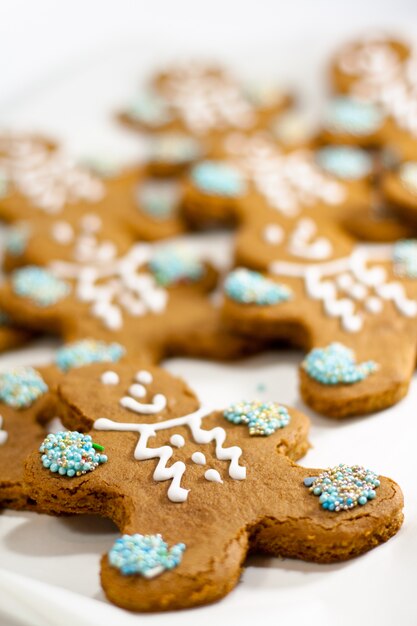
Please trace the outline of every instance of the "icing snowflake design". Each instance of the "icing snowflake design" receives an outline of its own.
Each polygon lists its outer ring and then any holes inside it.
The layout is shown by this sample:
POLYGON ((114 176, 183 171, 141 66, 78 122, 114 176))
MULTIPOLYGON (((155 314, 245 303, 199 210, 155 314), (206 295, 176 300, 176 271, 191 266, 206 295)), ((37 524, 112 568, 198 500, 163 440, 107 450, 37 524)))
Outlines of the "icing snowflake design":
POLYGON ((417 279, 417 240, 402 240, 394 244, 393 251, 393 262, 395 274, 399 276, 413 279, 417 279))
MULTIPOLYGON (((173 455, 173 447, 181 447, 185 444, 184 437, 174 432, 170 439, 170 445, 163 445, 159 447, 148 447, 149 440, 156 436, 157 432, 171 430, 183 426, 187 426, 195 443, 204 445, 214 442, 216 458, 222 461, 229 461, 228 473, 231 478, 237 480, 242 480, 246 478, 246 468, 238 463, 243 451, 237 446, 225 447, 226 431, 220 427, 216 427, 209 430, 202 428, 204 418, 211 412, 207 409, 201 408, 193 413, 180 417, 153 423, 129 423, 117 422, 104 418, 100 418, 94 422, 94 430, 102 431, 137 432, 139 437, 134 454, 135 459, 139 461, 154 459, 159 459, 153 475, 155 481, 171 481, 166 496, 173 502, 179 503, 187 500, 189 490, 181 487, 181 481, 187 467, 181 460, 168 465, 173 455)), ((140 415, 156 415, 162 412, 167 406, 167 400, 165 396, 157 393, 149 404, 140 401, 147 395, 146 385, 150 384, 153 379, 150 372, 142 370, 137 373, 127 395, 121 398, 120 403, 122 407, 140 415)), ((219 483, 223 482, 218 471, 209 467, 205 472, 204 476, 206 480, 219 483)), ((194 453, 192 461, 200 466, 206 463, 203 453, 194 453)), ((103 385, 111 381, 102 378, 103 385)), ((115 380, 111 384, 117 384, 115 380)))
POLYGON ((191 171, 191 176, 195 185, 205 193, 229 197, 237 197, 243 195, 246 189, 246 184, 243 175, 236 167, 220 161, 203 161, 194 166, 191 171))
POLYGON ((268 436, 272 434, 277 430, 283 428, 289 424, 290 420, 290 416, 287 409, 283 406, 273 402, 251 401, 253 402, 242 402, 232 405, 225 410, 223 414, 225 418, 232 423, 237 424, 247 424, 251 436, 255 435, 268 436))
POLYGON ((378 315, 384 308, 385 302, 389 301, 393 303, 398 313, 406 317, 415 318, 417 314, 417 300, 407 298, 404 286, 398 281, 387 282, 387 274, 385 268, 379 265, 374 265, 368 269, 367 262, 378 260, 389 260, 392 254, 376 249, 357 249, 348 257, 311 266, 279 261, 273 262, 270 267, 271 273, 280 276, 300 277, 304 282, 306 293, 311 299, 321 301, 326 315, 339 319, 342 329, 347 332, 354 333, 359 332, 363 327, 366 315, 378 315))
POLYGON ((120 343, 106 343, 103 341, 91 339, 85 339, 65 345, 58 350, 55 361, 60 370, 66 372, 72 369, 93 363, 112 362, 117 362, 125 353, 125 349, 120 343))
POLYGON ((66 475, 68 477, 80 476, 95 470, 99 465, 107 462, 107 456, 101 453, 104 448, 98 444, 93 444, 91 435, 85 435, 76 431, 61 431, 49 434, 42 443, 39 450, 42 454, 41 459, 43 467, 53 473, 57 473, 62 476, 66 475))
POLYGON ((178 115, 186 127, 197 134, 204 133, 217 129, 222 130, 230 127, 246 129, 253 125, 255 118, 255 112, 251 104, 244 96, 238 85, 228 76, 223 73, 212 72, 209 68, 195 64, 191 64, 185 67, 178 67, 173 71, 171 71, 163 89, 163 95, 168 107, 178 115))
POLYGON ((324 125, 330 131, 339 133, 343 132, 358 136, 370 134, 375 132, 381 127, 384 116, 381 110, 374 104, 356 99, 347 97, 337 97, 331 101, 325 114, 324 125))
POLYGON ((19 367, 0 373, 0 401, 11 407, 18 409, 28 408, 40 397, 48 391, 48 387, 38 372, 34 369, 30 367, 19 367))
POLYGON ((0 158, 0 167, 5 174, 7 182, 30 201, 33 205, 47 213, 53 214, 61 211, 66 204, 71 204, 82 201, 93 202, 98 202, 104 197, 105 191, 102 182, 87 170, 79 167, 65 155, 57 151, 50 151, 39 142, 15 137, 9 137, 0 141, 0 153, 4 153, 0 158))
POLYGON ((272 305, 287 301, 291 298, 292 293, 290 289, 284 285, 279 284, 271 280, 266 278, 259 273, 245 268, 239 268, 229 273, 225 281, 224 288, 228 297, 238 302, 246 304, 255 304, 263 306, 268 305, 272 305))
POLYGON ((8 438, 8 434, 6 430, 2 429, 3 425, 3 418, 0 414, 0 446, 6 443, 8 438))
POLYGON ((417 135, 417 117, 415 113, 417 104, 415 68, 416 59, 412 57, 403 62, 387 40, 364 40, 360 46, 348 46, 341 54, 339 60, 339 67, 345 72, 356 77, 352 90, 353 95, 381 106, 386 114, 392 116, 399 127, 415 136, 417 135))
POLYGON ((52 306, 70 294, 70 290, 69 284, 57 278, 49 270, 36 266, 28 266, 21 269, 15 270, 12 275, 12 287, 15 294, 21 297, 27 298, 31 300, 39 306, 43 307, 52 306))
POLYGON ((306 371, 309 376, 324 385, 349 384, 353 384, 363 380, 377 370, 377 365, 374 361, 369 361, 358 364, 356 362, 354 352, 343 345, 335 342, 324 348, 315 348, 307 355, 302 364, 302 368, 306 371))
POLYGON ((135 534, 133 535, 124 535, 120 538, 116 540, 108 555, 109 562, 111 566, 117 569, 124 575, 133 575, 138 574, 148 579, 153 578, 163 573, 164 571, 173 569, 179 565, 186 547, 183 543, 179 543, 169 548, 168 545, 160 534, 154 535, 147 535, 135 534))
POLYGON ((325 510, 338 512, 352 509, 358 505, 362 506, 376 497, 376 490, 380 485, 380 481, 377 474, 358 465, 350 466, 344 464, 340 464, 323 472, 318 477, 309 477, 304 480, 304 484, 312 494, 319 497, 319 502, 325 510))
POLYGON ((257 190, 265 199, 270 206, 286 216, 293 217, 299 214, 301 209, 321 202, 331 205, 341 204, 346 199, 346 190, 343 184, 333 176, 327 173, 316 163, 313 152, 309 150, 295 150, 288 154, 284 153, 272 142, 261 136, 246 137, 238 134, 231 134, 226 138, 225 147, 231 157, 254 185, 257 190))
POLYGON ((90 304, 90 314, 101 320, 105 327, 111 330, 120 330, 123 326, 123 314, 126 313, 133 317, 140 317, 148 313, 159 314, 165 310, 168 299, 168 294, 166 290, 157 284, 154 276, 148 271, 147 266, 152 257, 152 247, 147 245, 139 244, 131 247, 125 255, 114 260, 110 260, 106 263, 80 264, 61 262, 54 262, 51 266, 52 271, 59 277, 75 280, 74 293, 79 300, 90 304))

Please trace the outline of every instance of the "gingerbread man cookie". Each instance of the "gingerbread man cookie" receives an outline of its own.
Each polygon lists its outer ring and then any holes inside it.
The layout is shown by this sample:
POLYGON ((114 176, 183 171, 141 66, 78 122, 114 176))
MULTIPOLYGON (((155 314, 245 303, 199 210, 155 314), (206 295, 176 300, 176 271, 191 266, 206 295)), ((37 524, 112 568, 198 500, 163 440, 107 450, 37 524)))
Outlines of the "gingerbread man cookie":
POLYGON ((138 611, 157 611, 191 607, 215 601, 226 595, 237 583, 248 551, 326 563, 352 558, 380 544, 398 531, 402 521, 402 494, 396 483, 358 466, 341 465, 326 471, 302 468, 293 463, 307 450, 308 419, 297 411, 273 402, 241 402, 221 411, 202 407, 186 384, 163 371, 136 363, 100 365, 67 374, 59 389, 63 420, 70 432, 47 436, 41 447, 28 458, 25 475, 27 490, 40 507, 51 514, 74 513, 95 513, 111 518, 123 533, 101 561, 101 581, 107 597, 121 607, 138 611), (83 458, 94 442, 106 457, 85 467, 83 458))
POLYGON ((34 501, 24 492, 23 481, 24 461, 28 454, 45 438, 50 421, 58 416, 56 393, 59 382, 69 371, 93 363, 107 362, 110 366, 124 357, 126 351, 124 347, 116 343, 106 344, 105 342, 88 339, 65 345, 58 349, 54 361, 51 365, 35 369, 31 367, 17 367, 0 372, 0 508, 23 509, 39 509, 34 501))

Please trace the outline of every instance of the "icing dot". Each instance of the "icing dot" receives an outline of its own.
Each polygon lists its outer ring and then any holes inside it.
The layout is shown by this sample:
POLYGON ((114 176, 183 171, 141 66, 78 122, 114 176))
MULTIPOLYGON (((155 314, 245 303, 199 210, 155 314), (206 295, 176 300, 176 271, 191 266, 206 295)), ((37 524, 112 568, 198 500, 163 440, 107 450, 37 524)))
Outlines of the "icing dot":
POLYGON ((376 497, 376 490, 380 485, 380 481, 377 474, 358 465, 350 466, 342 464, 322 472, 318 477, 309 477, 304 480, 304 484, 312 494, 319 497, 319 502, 325 510, 337 512, 354 508, 358 505, 362 506, 376 497))
POLYGON ((12 286, 14 293, 21 297, 25 297, 30 299, 40 306, 51 306, 67 296, 70 291, 70 287, 68 283, 58 279, 50 272, 43 268, 35 266, 28 266, 21 269, 15 270, 12 275, 12 286))
POLYGON ((162 286, 167 286, 181 283, 196 282, 202 277, 205 271, 205 267, 201 260, 188 249, 178 246, 166 246, 156 251, 149 263, 149 267, 157 283, 162 286))
POLYGON ((180 448, 184 446, 185 445, 185 441, 183 436, 178 434, 175 434, 171 436, 170 441, 171 445, 172 445, 175 447, 180 448))
POLYGON ((279 226, 275 224, 270 224, 265 227, 263 232, 263 236, 265 241, 270 244, 275 245, 279 244, 284 238, 284 233, 283 229, 279 226))
POLYGON ((98 232, 102 226, 102 222, 101 218, 97 215, 93 213, 90 213, 83 216, 80 221, 81 228, 86 232, 90 234, 98 232))
POLYGON ((54 223, 51 230, 52 238, 57 242, 64 245, 69 243, 73 240, 74 234, 72 226, 67 222, 63 221, 59 221, 54 223))
POLYGON ((125 353, 124 347, 120 344, 114 342, 108 344, 102 341, 91 339, 85 339, 65 345, 58 350, 55 361, 58 367, 63 371, 67 371, 71 369, 94 363, 109 362, 116 362, 120 360, 125 353))
POLYGON ((242 173, 236 168, 226 163, 219 161, 203 161, 192 168, 191 175, 194 184, 205 193, 215 195, 230 197, 235 197, 243 195, 246 190, 246 185, 242 173))
POLYGON ((4 445, 6 442, 8 438, 8 433, 4 430, 2 430, 3 422, 3 418, 0 414, 0 445, 4 445))
POLYGON ((393 249, 393 259, 394 271, 397 276, 415 279, 417 278, 417 240, 404 240, 396 242, 393 249))
POLYGON ((214 469, 209 469, 205 472, 204 476, 207 481, 222 483, 223 483, 223 481, 218 471, 214 469))
POLYGON ((140 383, 145 385, 150 384, 153 382, 153 377, 151 373, 149 371, 145 370, 140 370, 140 371, 136 373, 135 378, 136 381, 140 383))
POLYGON ((238 302, 248 304, 267 305, 271 305, 287 301, 292 295, 290 289, 283 285, 264 277, 260 273, 243 268, 239 268, 231 272, 227 277, 224 285, 225 293, 232 299, 238 302))
POLYGON ((141 384, 134 384, 129 387, 129 391, 130 395, 131 395, 138 398, 142 398, 146 396, 146 388, 141 384))
POLYGON ((408 161, 400 165, 399 172, 400 179, 404 187, 411 193, 417 195, 417 162, 413 161, 408 161))
POLYGON ((34 369, 30 367, 18 367, 8 371, 0 373, 0 401, 14 408, 28 408, 41 396, 48 391, 48 387, 38 372, 34 369))
POLYGON ((110 385, 115 385, 119 384, 120 380, 120 379, 117 373, 113 371, 110 370, 105 372, 101 375, 101 381, 103 384, 110 385))
POLYGON ((247 424, 250 435, 257 435, 268 436, 274 433, 277 429, 281 429, 288 425, 291 419, 287 409, 283 406, 273 402, 251 401, 253 402, 242 402, 230 405, 224 412, 223 416, 229 421, 234 424, 247 424))
POLYGON ((316 154, 316 159, 320 167, 330 174, 342 179, 349 180, 357 180, 369 175, 372 170, 372 158, 363 150, 348 146, 328 146, 319 150, 316 154))
POLYGON ((325 385, 348 384, 353 384, 363 380, 377 370, 377 364, 372 361, 364 362, 360 364, 356 364, 354 352, 343 345, 339 343, 333 343, 325 348, 315 348, 308 354, 302 364, 302 368, 306 371, 309 376, 320 383, 325 385))
POLYGON ((107 462, 107 456, 102 453, 103 448, 97 444, 93 444, 91 435, 85 435, 76 431, 61 431, 54 434, 52 433, 45 438, 39 449, 42 454, 41 459, 43 467, 54 473, 64 476, 65 475, 69 477, 79 476, 95 470, 99 465, 107 462))
POLYGON ((133 575, 138 574, 146 578, 153 578, 161 574, 166 570, 171 570, 179 565, 186 547, 183 543, 177 544, 170 548, 160 535, 145 535, 136 534, 132 535, 124 535, 116 541, 108 554, 108 559, 111 566, 117 569, 124 575, 133 575))
POLYGON ((206 459, 205 455, 201 452, 197 451, 192 454, 191 458, 194 463, 198 465, 205 465, 206 463, 206 459))
POLYGON ((169 133, 153 138, 149 146, 149 152, 148 156, 149 160, 166 163, 181 164, 189 163, 201 157, 202 153, 200 143, 192 137, 178 133, 169 133))
POLYGON ((382 303, 381 299, 375 296, 371 296, 365 300, 365 308, 369 313, 373 314, 377 314, 381 312, 383 307, 383 303, 382 303))
POLYGON ((337 97, 331 101, 325 113, 324 126, 332 132, 341 133, 345 132, 357 136, 361 136, 370 134, 375 132, 381 127, 384 117, 381 109, 372 103, 362 101, 347 97, 337 97))

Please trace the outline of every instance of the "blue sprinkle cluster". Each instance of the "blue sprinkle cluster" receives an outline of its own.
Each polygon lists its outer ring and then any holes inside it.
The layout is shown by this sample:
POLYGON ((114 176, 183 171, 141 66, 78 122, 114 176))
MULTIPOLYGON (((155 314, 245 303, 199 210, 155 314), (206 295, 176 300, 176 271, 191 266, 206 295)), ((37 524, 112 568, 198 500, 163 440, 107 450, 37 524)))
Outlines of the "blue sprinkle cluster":
POLYGON ((70 288, 69 284, 57 278, 49 271, 43 268, 36 266, 28 266, 21 269, 15 270, 12 275, 12 284, 13 290, 18 296, 29 298, 38 305, 43 307, 52 305, 64 298, 69 294, 70 288))
POLYGON ((165 180, 155 180, 146 181, 138 187, 137 194, 137 202, 139 209, 151 217, 161 220, 169 219, 175 212, 179 204, 181 193, 179 184, 173 181, 165 180))
POLYGON ((158 284, 164 286, 168 286, 176 284, 194 282, 200 279, 203 275, 205 270, 205 266, 199 258, 188 249, 180 246, 166 246, 156 251, 149 263, 149 267, 158 284))
POLYGON ((56 364, 61 370, 66 372, 71 369, 94 363, 111 362, 117 362, 125 353, 125 349, 120 343, 106 343, 103 341, 91 339, 85 339, 65 345, 57 351, 56 360, 56 364))
POLYGON ((156 162, 175 164, 185 164, 200 158, 202 153, 200 144, 194 137, 174 132, 164 134, 154 138, 150 145, 149 159, 156 162))
POLYGON ((17 409, 30 407, 38 398, 48 391, 48 387, 38 372, 34 369, 30 367, 19 367, 0 373, 0 400, 9 406, 17 409))
POLYGON ((102 446, 98 446, 92 442, 92 437, 75 431, 61 431, 54 434, 49 434, 44 440, 39 449, 42 454, 41 460, 44 467, 48 469, 53 473, 56 473, 70 477, 79 476, 95 470, 101 464, 107 462, 107 456, 96 450, 94 445, 102 449, 102 446))
POLYGON ((129 108, 128 112, 131 117, 145 124, 156 127, 161 126, 167 123, 171 120, 171 115, 165 101, 155 93, 151 92, 143 92, 133 101, 129 108))
POLYGON ((331 101, 325 115, 324 124, 330 131, 339 132, 345 132, 354 135, 360 136, 370 134, 379 129, 383 120, 383 114, 380 108, 371 103, 347 97, 337 97, 331 101))
POLYGON ((342 344, 335 342, 324 348, 315 348, 307 355, 302 364, 302 367, 310 377, 324 385, 351 384, 364 380, 370 374, 376 371, 378 365, 372 361, 364 362, 360 364, 356 364, 354 352, 342 344))
POLYGON ((242 173, 234 167, 226 163, 219 161, 203 161, 192 168, 191 173, 192 180, 197 187, 205 193, 214 195, 230 197, 237 197, 243 195, 246 190, 246 184, 242 173))
POLYGON ((372 170, 372 159, 365 151, 358 148, 347 146, 327 146, 317 151, 316 156, 316 160, 320 167, 330 174, 342 179, 349 180, 357 180, 370 174, 372 170))
POLYGON ((22 225, 11 227, 6 232, 5 248, 8 254, 15 257, 20 256, 25 252, 29 236, 29 229, 27 225, 20 224, 22 225))
POLYGON ((268 305, 272 305, 289 300, 292 294, 291 290, 284 285, 275 282, 254 271, 243 268, 239 268, 228 274, 224 286, 226 294, 232 299, 238 302, 246 304, 268 305))
POLYGON ((161 574, 166 570, 171 570, 179 565, 186 547, 183 543, 179 543, 170 548, 163 538, 160 534, 152 535, 147 535, 135 534, 133 535, 124 535, 115 542, 108 555, 110 565, 120 570, 123 575, 128 575, 139 574, 147 578, 152 578, 161 574))
POLYGON ((247 402, 243 401, 232 405, 225 410, 223 414, 226 419, 235 424, 247 424, 250 435, 255 435, 268 436, 272 434, 277 430, 283 428, 288 425, 291 419, 287 409, 283 406, 273 402, 265 402, 257 401, 247 402))
POLYGON ((395 242, 393 250, 393 257, 394 271, 398 276, 416 279, 417 277, 417 240, 412 239, 395 242))
POLYGON ((359 505, 363 506, 370 500, 376 498, 376 493, 375 489, 380 486, 380 481, 377 474, 358 465, 350 466, 344 464, 340 464, 323 472, 317 477, 309 477, 304 480, 304 483, 311 493, 319 497, 319 501, 323 509, 337 512, 351 509, 359 505))

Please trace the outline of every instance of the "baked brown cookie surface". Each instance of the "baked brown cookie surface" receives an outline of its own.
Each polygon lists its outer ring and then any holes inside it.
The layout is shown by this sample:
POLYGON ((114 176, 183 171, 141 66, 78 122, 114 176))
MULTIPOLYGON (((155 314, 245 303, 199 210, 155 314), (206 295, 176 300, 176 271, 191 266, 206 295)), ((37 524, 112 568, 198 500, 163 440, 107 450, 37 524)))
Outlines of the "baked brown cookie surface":
POLYGON ((40 452, 34 452, 27 461, 25 475, 28 492, 41 508, 51 513, 95 513, 112 518, 124 534, 102 560, 101 575, 104 590, 111 601, 129 610, 152 611, 185 608, 215 601, 227 594, 237 583, 248 551, 254 550, 276 555, 327 563, 357 556, 389 538, 398 530, 402 521, 402 496, 399 487, 392 481, 356 467, 340 466, 322 476, 321 471, 298 467, 292 462, 307 451, 308 420, 296 410, 275 403, 241 402, 223 411, 199 408, 198 400, 185 383, 156 368, 130 362, 108 366, 101 364, 70 372, 60 384, 59 393, 63 422, 72 433, 55 438, 48 438, 40 452), (76 431, 88 432, 87 449, 93 443, 105 455, 100 464, 80 476, 74 475, 66 450, 79 435, 76 431), (366 496, 353 492, 339 498, 319 486, 329 476, 328 486, 354 476, 357 483, 365 485, 366 496))

